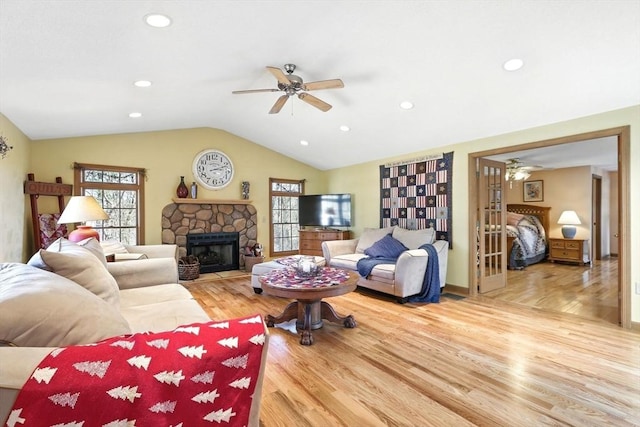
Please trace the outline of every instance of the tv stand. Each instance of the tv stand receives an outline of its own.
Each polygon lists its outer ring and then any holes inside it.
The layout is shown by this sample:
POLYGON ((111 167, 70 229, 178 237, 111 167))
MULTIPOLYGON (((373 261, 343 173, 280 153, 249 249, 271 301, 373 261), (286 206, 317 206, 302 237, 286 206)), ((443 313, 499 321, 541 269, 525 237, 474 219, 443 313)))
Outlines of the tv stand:
POLYGON ((350 230, 316 229, 314 230, 299 230, 299 254, 304 255, 323 256, 321 245, 323 241, 338 240, 346 240, 350 238, 350 230))

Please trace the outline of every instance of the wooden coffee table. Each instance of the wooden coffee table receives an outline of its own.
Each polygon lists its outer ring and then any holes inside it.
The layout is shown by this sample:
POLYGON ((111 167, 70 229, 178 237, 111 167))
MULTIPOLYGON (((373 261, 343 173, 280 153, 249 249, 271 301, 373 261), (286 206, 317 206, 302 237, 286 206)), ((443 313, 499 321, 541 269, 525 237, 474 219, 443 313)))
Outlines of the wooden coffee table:
POLYGON ((305 345, 313 344, 312 330, 323 328, 323 319, 335 323, 340 323, 347 328, 356 328, 356 321, 352 315, 342 316, 336 313, 333 307, 321 299, 345 294, 356 290, 357 275, 349 271, 328 267, 323 267, 315 277, 302 277, 292 268, 274 270, 259 277, 262 287, 266 294, 297 300, 287 305, 279 316, 265 315, 265 321, 268 327, 272 327, 276 324, 285 322, 297 318, 296 326, 301 335, 300 344, 305 345))

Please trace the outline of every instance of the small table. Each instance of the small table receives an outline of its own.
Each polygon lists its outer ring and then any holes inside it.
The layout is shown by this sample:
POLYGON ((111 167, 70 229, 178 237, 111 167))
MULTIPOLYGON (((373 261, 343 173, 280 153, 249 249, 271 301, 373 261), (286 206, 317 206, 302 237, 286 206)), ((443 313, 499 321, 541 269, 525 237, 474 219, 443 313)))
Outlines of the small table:
POLYGON ((300 344, 305 345, 313 344, 312 330, 319 329, 323 327, 323 319, 335 323, 342 323, 345 328, 356 328, 356 321, 352 315, 344 316, 337 314, 333 307, 321 299, 345 294, 356 289, 358 276, 354 272, 328 267, 320 268, 317 275, 312 277, 304 277, 299 275, 295 269, 291 268, 277 269, 259 277, 260 284, 267 294, 279 297, 297 299, 285 307, 284 311, 279 316, 265 315, 265 321, 268 327, 272 327, 277 323, 285 322, 297 318, 296 327, 301 333, 300 344))

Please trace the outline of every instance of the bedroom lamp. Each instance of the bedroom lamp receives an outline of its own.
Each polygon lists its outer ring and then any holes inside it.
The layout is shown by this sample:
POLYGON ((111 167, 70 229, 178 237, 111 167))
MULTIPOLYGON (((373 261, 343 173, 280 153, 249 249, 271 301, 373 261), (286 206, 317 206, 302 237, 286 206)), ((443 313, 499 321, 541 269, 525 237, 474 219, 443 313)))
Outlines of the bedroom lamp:
POLYGON ((562 224, 562 234, 564 238, 571 239, 575 237, 577 231, 575 225, 582 224, 576 212, 571 210, 566 210, 568 211, 563 211, 558 221, 558 224, 562 224))
MULTIPOLYGON (((83 223, 87 221, 105 220, 109 217, 93 196, 72 196, 58 221, 59 224, 78 223, 83 223)), ((94 237, 100 241, 98 232, 89 225, 78 225, 75 230, 69 233, 68 240, 74 242, 78 242, 90 237, 94 237)))

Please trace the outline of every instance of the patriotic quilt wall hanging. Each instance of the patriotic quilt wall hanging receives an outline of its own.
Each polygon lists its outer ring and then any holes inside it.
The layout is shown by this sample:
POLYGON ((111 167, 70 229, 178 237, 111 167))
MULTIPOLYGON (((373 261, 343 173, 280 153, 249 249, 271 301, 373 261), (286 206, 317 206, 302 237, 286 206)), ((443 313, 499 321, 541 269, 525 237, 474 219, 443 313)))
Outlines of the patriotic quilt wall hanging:
POLYGON ((396 225, 406 229, 423 229, 431 227, 436 230, 436 240, 445 240, 449 242, 449 247, 452 248, 452 176, 453 152, 441 154, 403 161, 380 165, 381 218, 380 224, 382 228, 396 225))
POLYGON ((10 427, 81 427, 170 426, 177 427, 217 425, 232 426, 248 426, 252 400, 261 398, 254 395, 259 375, 266 337, 265 327, 261 315, 222 321, 184 325, 172 331, 156 333, 142 333, 111 338, 96 344, 80 345, 56 349, 43 360, 21 390, 4 426, 10 427))

